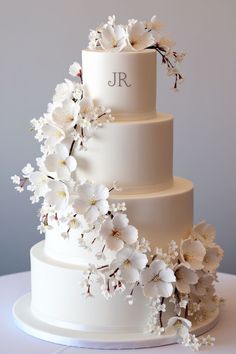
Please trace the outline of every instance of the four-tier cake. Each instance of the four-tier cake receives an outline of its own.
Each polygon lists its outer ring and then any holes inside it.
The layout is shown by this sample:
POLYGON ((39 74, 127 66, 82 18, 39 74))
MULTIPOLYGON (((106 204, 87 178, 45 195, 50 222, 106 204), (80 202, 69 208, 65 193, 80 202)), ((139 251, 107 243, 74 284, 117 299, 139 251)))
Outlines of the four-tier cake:
POLYGON ((216 321, 220 300, 215 293, 216 269, 222 257, 222 249, 214 242, 215 232, 214 227, 204 222, 194 226, 193 217, 193 185, 190 180, 173 176, 173 115, 158 112, 156 85, 158 54, 177 84, 182 77, 170 60, 177 62, 184 56, 172 50, 172 42, 160 36, 158 22, 154 16, 149 22, 129 21, 128 26, 116 25, 114 17, 109 17, 108 22, 90 33, 90 47, 82 52, 82 70, 77 62, 70 67, 70 72, 79 82, 67 80, 56 87, 55 94, 46 114, 38 120, 32 120, 37 139, 42 143, 42 157, 37 160, 37 171, 28 164, 23 170, 23 177, 14 176, 13 181, 21 191, 26 184, 33 193, 32 202, 43 200, 40 216, 40 231, 45 233, 45 240, 38 243, 31 249, 31 293, 15 305, 15 317, 19 325, 28 332, 41 338, 61 343, 101 348, 131 348, 165 344, 179 341, 195 349, 212 341, 211 336, 201 342, 191 333, 191 327, 198 335, 212 327, 216 321), (28 308, 28 321, 24 316, 22 308, 28 308))

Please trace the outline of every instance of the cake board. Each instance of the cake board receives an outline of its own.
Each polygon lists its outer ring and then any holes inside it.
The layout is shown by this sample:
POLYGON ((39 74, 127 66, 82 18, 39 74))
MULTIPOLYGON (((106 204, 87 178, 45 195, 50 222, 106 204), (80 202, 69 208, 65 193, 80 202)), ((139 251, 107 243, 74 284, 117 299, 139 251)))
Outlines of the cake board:
MULTIPOLYGON (((73 330, 54 326, 43 322, 36 318, 31 311, 31 294, 28 293, 17 300, 13 307, 13 315, 16 325, 26 333, 34 337, 53 343, 77 347, 96 349, 133 349, 155 347, 178 343, 177 342, 177 337, 165 334, 160 335, 144 333, 126 333, 97 332, 73 330)), ((213 328, 217 323, 219 316, 219 308, 204 321, 200 323, 193 325, 191 332, 197 336, 201 335, 213 328)))

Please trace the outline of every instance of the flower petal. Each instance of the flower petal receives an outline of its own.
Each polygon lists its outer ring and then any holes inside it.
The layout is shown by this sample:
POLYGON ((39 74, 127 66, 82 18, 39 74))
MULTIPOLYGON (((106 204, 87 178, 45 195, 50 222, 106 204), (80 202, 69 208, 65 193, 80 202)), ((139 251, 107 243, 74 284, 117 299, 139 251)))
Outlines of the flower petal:
POLYGON ((171 296, 173 291, 173 287, 171 283, 167 283, 160 280, 161 281, 156 282, 157 286, 157 291, 159 296, 164 297, 169 297, 171 296))
POLYGON ((77 163, 76 159, 72 156, 68 156, 66 160, 66 166, 68 167, 69 171, 73 172, 76 168, 77 167, 77 163))
POLYGON ((148 260, 146 255, 140 252, 134 252, 133 257, 132 255, 131 260, 132 266, 140 270, 143 270, 141 269, 145 268, 146 264, 147 264, 148 260))
POLYGON ((93 206, 90 206, 85 215, 85 217, 88 223, 91 224, 95 221, 96 221, 99 216, 100 215, 98 210, 97 207, 92 205, 93 206))
POLYGON ((56 154, 50 154, 52 155, 48 155, 45 160, 45 165, 46 169, 50 172, 55 172, 57 170, 58 162, 58 158, 56 154))
POLYGON ((67 180, 69 179, 71 174, 68 168, 65 164, 61 163, 58 166, 56 171, 57 173, 58 178, 62 180, 67 180))
POLYGON ((107 218, 103 223, 101 227, 100 234, 102 237, 106 239, 108 237, 112 237, 113 223, 111 219, 109 218, 107 218))
POLYGON ((117 251, 121 249, 123 247, 124 243, 123 241, 115 237, 111 236, 106 238, 106 243, 107 247, 111 250, 117 251))
POLYGON ((164 268, 166 269, 162 269, 159 274, 160 279, 165 282, 175 282, 176 280, 176 278, 172 269, 168 268, 164 268))
POLYGON ((134 268, 131 266, 122 266, 120 270, 121 276, 124 281, 128 283, 136 283, 134 282, 139 281, 139 274, 138 270, 134 268))
POLYGON ((140 282, 143 286, 144 285, 151 281, 155 275, 150 268, 146 268, 144 269, 143 269, 140 275, 140 282))
POLYGON ((128 226, 122 229, 120 238, 121 237, 123 241, 130 245, 137 241, 138 235, 138 231, 134 226, 130 225, 128 225, 128 226))
POLYGON ((157 289, 156 283, 152 282, 149 282, 145 284, 143 288, 143 292, 146 297, 154 298, 158 296, 159 295, 157 289))
POLYGON ((114 228, 119 229, 119 230, 124 228, 128 225, 129 219, 128 221, 127 215, 119 213, 118 213, 114 215, 113 222, 114 228))
POLYGON ((108 188, 101 184, 100 185, 96 185, 94 189, 94 197, 96 200, 107 199, 109 196, 109 192, 108 188))
POLYGON ((79 187, 78 193, 81 199, 88 200, 93 198, 94 192, 94 188, 95 188, 93 184, 88 182, 87 182, 83 184, 79 187))
POLYGON ((100 200, 96 202, 96 206, 101 214, 104 215, 108 212, 109 208, 109 205, 107 200, 100 200))
POLYGON ((66 144, 60 144, 56 145, 56 149, 55 147, 56 152, 62 161, 63 160, 67 160, 65 159, 69 156, 69 152, 66 146, 64 145, 66 144))
POLYGON ((160 260, 155 260, 151 263, 150 267, 152 271, 156 276, 157 273, 158 275, 161 270, 166 268, 166 265, 164 261, 160 260))

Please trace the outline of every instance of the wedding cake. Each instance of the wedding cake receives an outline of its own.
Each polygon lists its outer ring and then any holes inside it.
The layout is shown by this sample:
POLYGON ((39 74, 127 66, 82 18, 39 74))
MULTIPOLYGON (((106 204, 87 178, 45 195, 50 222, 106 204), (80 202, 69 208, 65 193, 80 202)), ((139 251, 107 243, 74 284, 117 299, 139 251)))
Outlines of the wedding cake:
POLYGON ((216 295, 214 287, 216 271, 224 252, 215 243, 215 228, 204 222, 194 225, 193 218, 193 185, 190 180, 173 176, 173 115, 157 112, 156 105, 157 54, 167 67, 168 74, 174 77, 175 90, 183 77, 174 65, 183 60, 184 54, 173 51, 173 42, 160 34, 161 25, 154 16, 149 22, 129 21, 127 26, 116 24, 114 15, 107 22, 90 33, 90 41, 88 49, 82 51, 82 69, 77 62, 70 67, 70 72, 78 81, 67 80, 56 87, 55 94, 46 114, 38 120, 32 120, 37 139, 41 142, 42 157, 37 159, 37 171, 29 163, 23 170, 23 177, 13 176, 13 181, 21 192, 25 185, 33 194, 30 200, 34 203, 43 198, 39 230, 45 233, 45 239, 31 248, 31 294, 24 298, 33 319, 31 325, 20 319, 15 305, 15 316, 23 329, 41 338, 61 343, 102 348, 137 347, 165 344, 178 341, 197 350, 203 344, 212 344, 213 340, 210 336, 198 340, 190 329, 199 328, 199 334, 207 330, 215 321, 221 300, 216 295), (34 321, 42 329, 32 330, 34 321))

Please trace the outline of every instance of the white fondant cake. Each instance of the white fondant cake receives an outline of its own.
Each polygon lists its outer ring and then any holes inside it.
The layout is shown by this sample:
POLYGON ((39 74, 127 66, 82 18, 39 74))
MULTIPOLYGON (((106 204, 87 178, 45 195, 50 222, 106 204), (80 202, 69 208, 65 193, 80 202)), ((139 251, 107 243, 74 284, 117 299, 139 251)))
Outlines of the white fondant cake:
POLYGON ((166 39, 155 42, 151 32, 158 30, 155 17, 147 24, 131 20, 126 28, 113 25, 114 18, 110 16, 108 24, 91 33, 90 50, 82 51, 83 69, 75 62, 71 67, 69 73, 80 78, 80 84, 68 80, 57 86, 53 101, 44 117, 33 121, 37 139, 44 142, 41 148, 43 155, 37 162, 39 170, 35 172, 29 163, 23 170, 23 179, 13 175, 13 181, 20 192, 26 183, 30 183, 28 187, 33 193, 32 202, 37 202, 42 196, 44 200, 41 210, 39 231, 45 232, 45 240, 38 243, 31 250, 31 315, 49 328, 74 331, 73 336, 80 332, 124 334, 143 333, 148 327, 148 332, 158 336, 172 329, 182 343, 195 349, 201 343, 190 333, 191 323, 206 320, 209 324, 220 301, 216 295, 213 284, 216 269, 222 257, 222 249, 214 243, 215 231, 212 225, 203 223, 193 226, 193 186, 191 181, 173 175, 173 118, 170 114, 156 113, 156 101, 157 51, 162 57, 162 62, 167 64, 169 75, 175 76, 175 89, 182 77, 169 59, 171 53, 176 63, 184 56, 167 48, 166 39))
MULTIPOLYGON (((157 247, 166 248, 171 240, 178 242, 183 238, 188 236, 193 225, 193 186, 190 181, 180 178, 173 178, 172 170, 173 160, 173 118, 169 114, 153 114, 154 97, 150 100, 149 91, 142 95, 143 87, 151 85, 148 89, 152 90, 154 81, 156 88, 156 54, 154 50, 133 53, 111 53, 83 51, 83 58, 84 84, 89 93, 96 99, 104 103, 117 113, 115 121, 104 125, 101 129, 97 129, 93 138, 89 141, 87 146, 88 150, 80 152, 77 156, 78 162, 77 173, 87 179, 110 186, 116 178, 122 186, 122 192, 111 193, 110 201, 124 200, 129 211, 128 216, 131 224, 136 226, 140 234, 149 240, 153 248, 157 247), (123 86, 118 88, 109 87, 107 82, 115 69, 126 73, 127 77, 134 86, 129 87, 123 86), (98 88, 94 82, 95 72, 100 73, 97 82, 98 88), (136 112, 136 104, 142 113, 142 118, 136 112), (139 73, 145 73, 141 80, 139 73), (127 117, 123 112, 128 112, 127 117), (152 112, 152 118, 148 115, 152 112), (122 118, 118 115, 122 112, 122 118)), ((148 313, 145 309, 146 299, 140 297, 136 301, 136 296, 129 316, 124 302, 126 294, 120 295, 117 300, 106 301, 98 291, 92 300, 79 300, 80 288, 75 291, 76 277, 79 284, 81 268, 92 263, 100 264, 95 255, 101 246, 98 242, 93 253, 83 248, 77 246, 77 237, 62 238, 60 230, 54 228, 46 232, 45 242, 31 251, 32 291, 32 301, 33 311, 45 320, 51 321, 56 316, 59 323, 73 326, 90 326, 100 331, 110 329, 116 331, 121 327, 131 327, 141 331, 148 317, 148 313), (109 319, 104 315, 100 318, 102 313, 109 314, 109 319), (44 292, 43 299, 40 289, 44 292), (128 317, 133 324, 128 323, 128 317), (53 275, 49 272, 53 268, 53 275), (66 281, 62 280, 64 274, 66 281), (96 312, 96 307, 101 313, 96 312), (134 316, 138 309, 138 315, 134 316), (90 316, 89 313, 97 315, 90 316)), ((106 254, 108 261, 114 257, 114 253, 108 250, 106 254)))

